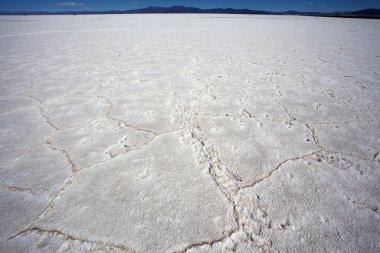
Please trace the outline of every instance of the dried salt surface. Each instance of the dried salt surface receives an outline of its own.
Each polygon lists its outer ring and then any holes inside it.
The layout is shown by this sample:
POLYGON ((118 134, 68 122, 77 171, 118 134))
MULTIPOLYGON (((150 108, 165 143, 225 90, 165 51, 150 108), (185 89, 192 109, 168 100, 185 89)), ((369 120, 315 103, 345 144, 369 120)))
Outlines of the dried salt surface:
POLYGON ((380 183, 380 114, 379 99, 380 43, 380 22, 375 20, 343 19, 283 16, 206 15, 87 15, 83 16, 61 16, 1 17, 0 24, 0 191, 0 252, 282 252, 305 251, 380 252, 380 183))
MULTIPOLYGON (((303 251, 306 247, 311 251, 334 251, 338 249, 343 252, 376 252, 379 247, 379 235, 380 213, 378 207, 380 187, 378 181, 380 174, 380 167, 378 162, 361 160, 338 154, 328 154, 323 153, 300 160, 292 161, 283 165, 272 177, 251 188, 242 190, 240 202, 252 204, 254 219, 250 223, 253 233, 260 238, 262 246, 285 252, 296 251, 303 251), (326 240, 331 240, 327 244, 326 240)), ((245 208, 250 209, 247 205, 245 208)))
POLYGON ((7 164, 1 167, 0 175, 1 203, 0 211, 1 217, 0 226, 1 224, 0 239, 3 241, 22 230, 28 225, 32 224, 36 217, 43 212, 53 198, 59 193, 64 181, 70 176, 71 172, 70 164, 65 159, 61 152, 52 148, 47 145, 42 145, 32 150, 28 153, 18 158, 12 163, 7 164))
POLYGON ((189 244, 198 242, 203 240, 208 241, 225 236, 238 226, 234 223, 233 208, 229 204, 227 199, 218 189, 212 181, 207 172, 207 166, 198 166, 192 157, 192 150, 190 146, 182 143, 176 134, 165 134, 158 137, 155 141, 127 154, 79 172, 65 192, 54 204, 52 208, 42 215, 35 225, 47 230, 57 229, 68 234, 79 235, 99 241, 106 239, 111 242, 118 242, 123 245, 127 245, 138 252, 165 251, 180 250, 189 244), (68 213, 66 207, 73 205, 68 213), (79 196, 79 192, 88 192, 79 196))

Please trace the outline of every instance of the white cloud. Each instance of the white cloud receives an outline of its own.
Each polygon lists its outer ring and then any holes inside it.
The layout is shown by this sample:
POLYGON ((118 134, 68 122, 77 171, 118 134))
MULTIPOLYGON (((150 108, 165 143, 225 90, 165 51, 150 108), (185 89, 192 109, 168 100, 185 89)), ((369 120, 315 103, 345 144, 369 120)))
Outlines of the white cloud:
POLYGON ((86 5, 82 2, 59 2, 61 3, 57 3, 57 5, 64 6, 84 6, 86 5))

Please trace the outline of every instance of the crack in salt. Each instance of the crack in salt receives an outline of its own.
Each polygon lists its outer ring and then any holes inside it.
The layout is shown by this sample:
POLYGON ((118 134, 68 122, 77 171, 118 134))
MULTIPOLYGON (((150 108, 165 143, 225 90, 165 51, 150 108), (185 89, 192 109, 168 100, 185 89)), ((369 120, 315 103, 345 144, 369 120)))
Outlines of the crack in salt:
POLYGON ((6 189, 11 190, 9 191, 21 192, 25 192, 29 193, 33 195, 36 195, 32 190, 28 188, 24 188, 16 186, 4 184, 0 183, 0 187, 6 189))
POLYGON ((10 240, 22 235, 25 235, 33 232, 41 234, 48 234, 51 236, 57 236, 61 237, 61 239, 72 241, 77 241, 81 243, 86 243, 95 245, 97 248, 103 250, 108 251, 112 249, 116 249, 126 253, 131 253, 135 252, 135 251, 124 245, 120 244, 112 244, 101 241, 96 240, 92 240, 79 237, 69 234, 66 233, 56 229, 45 229, 38 226, 33 226, 31 227, 26 229, 20 232, 16 235, 8 239, 10 240))

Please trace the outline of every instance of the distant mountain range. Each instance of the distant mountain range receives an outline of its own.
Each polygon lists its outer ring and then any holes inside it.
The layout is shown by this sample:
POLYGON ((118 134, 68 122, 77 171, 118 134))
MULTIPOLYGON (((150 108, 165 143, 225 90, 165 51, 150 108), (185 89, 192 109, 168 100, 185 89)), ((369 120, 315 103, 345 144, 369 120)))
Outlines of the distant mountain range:
POLYGON ((123 11, 82 11, 60 12, 0 12, 0 15, 74 15, 97 14, 145 14, 168 13, 186 13, 209 14, 241 14, 276 15, 290 15, 311 16, 334 17, 361 18, 373 18, 380 19, 380 9, 366 9, 357 11, 343 12, 333 12, 329 13, 317 12, 300 12, 296 11, 274 12, 246 9, 221 8, 207 9, 203 9, 192 7, 179 6, 165 7, 160 7, 153 6, 145 8, 139 9, 135 9, 123 11))

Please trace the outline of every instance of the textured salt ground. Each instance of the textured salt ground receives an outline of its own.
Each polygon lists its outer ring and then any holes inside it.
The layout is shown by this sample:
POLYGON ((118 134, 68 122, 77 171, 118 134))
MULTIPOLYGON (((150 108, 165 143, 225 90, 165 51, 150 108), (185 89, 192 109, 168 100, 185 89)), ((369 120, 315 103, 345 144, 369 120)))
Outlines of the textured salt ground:
POLYGON ((88 15, 84 16, 56 16, 2 17, 0 23, 0 205, 0 252, 298 252, 303 251, 380 252, 380 104, 380 54, 380 21, 372 20, 296 17, 220 15, 88 15))

